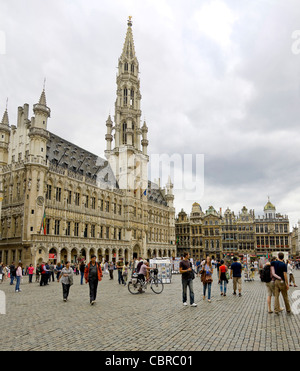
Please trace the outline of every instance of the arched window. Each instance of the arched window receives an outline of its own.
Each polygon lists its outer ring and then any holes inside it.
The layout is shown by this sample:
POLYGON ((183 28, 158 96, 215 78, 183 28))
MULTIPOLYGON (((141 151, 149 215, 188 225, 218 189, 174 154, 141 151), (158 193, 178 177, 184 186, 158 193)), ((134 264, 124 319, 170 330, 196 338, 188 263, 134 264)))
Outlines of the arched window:
POLYGON ((124 71, 127 72, 128 70, 128 64, 129 63, 125 62, 124 67, 124 71))
POLYGON ((131 72, 134 73, 134 64, 131 64, 131 72))
POLYGON ((127 136, 126 132, 127 128, 127 123, 125 122, 124 121, 122 129, 123 131, 123 144, 127 144, 127 136))

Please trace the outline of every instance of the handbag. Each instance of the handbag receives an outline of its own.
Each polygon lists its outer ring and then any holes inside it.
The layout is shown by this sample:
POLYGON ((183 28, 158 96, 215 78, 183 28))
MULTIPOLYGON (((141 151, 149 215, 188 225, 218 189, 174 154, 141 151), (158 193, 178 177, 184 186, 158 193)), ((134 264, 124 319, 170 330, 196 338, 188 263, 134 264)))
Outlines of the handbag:
POLYGON ((71 274, 67 277, 69 278, 69 282, 70 286, 72 286, 74 282, 73 281, 73 274, 71 274))
POLYGON ((206 276, 205 279, 205 283, 212 283, 213 282, 213 278, 211 276, 205 275, 206 276))

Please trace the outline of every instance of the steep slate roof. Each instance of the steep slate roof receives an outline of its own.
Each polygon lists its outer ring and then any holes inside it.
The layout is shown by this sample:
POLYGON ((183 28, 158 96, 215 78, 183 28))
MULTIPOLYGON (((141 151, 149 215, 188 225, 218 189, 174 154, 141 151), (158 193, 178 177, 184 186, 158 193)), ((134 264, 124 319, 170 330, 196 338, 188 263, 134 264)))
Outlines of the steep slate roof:
POLYGON ((47 160, 55 166, 67 169, 72 172, 86 177, 96 181, 98 186, 106 188, 107 187, 119 188, 112 170, 108 162, 108 161, 81 148, 69 142, 50 132, 50 139, 47 143, 47 160))
POLYGON ((150 200, 163 205, 167 207, 167 203, 163 194, 160 189, 158 185, 150 181, 148 181, 147 197, 149 201, 150 200))

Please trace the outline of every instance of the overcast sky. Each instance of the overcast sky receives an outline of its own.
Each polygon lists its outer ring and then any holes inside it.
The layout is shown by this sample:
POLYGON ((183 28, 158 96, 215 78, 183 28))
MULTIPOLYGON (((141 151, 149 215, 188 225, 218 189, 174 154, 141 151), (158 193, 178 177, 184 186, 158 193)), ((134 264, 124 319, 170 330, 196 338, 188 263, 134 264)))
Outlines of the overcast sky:
POLYGON ((98 0, 1 0, 0 7, 0 116, 4 113, 7 96, 10 124, 16 124, 17 108, 27 102, 31 107, 39 100, 45 76, 47 103, 51 110, 51 118, 48 122, 48 130, 103 158, 105 147, 106 120, 110 112, 113 117, 116 94, 116 71, 126 34, 128 15, 132 16, 135 47, 140 66, 142 119, 146 119, 149 130, 149 154, 200 154, 204 156, 204 192, 196 193, 192 201, 181 190, 175 190, 176 214, 183 208, 189 213, 194 200, 199 202, 204 212, 212 204, 216 210, 229 208, 237 214, 244 205, 261 215, 268 196, 279 212, 288 215, 292 226, 300 219, 300 138, 299 134, 300 112, 300 58, 295 31, 300 30, 300 0, 210 0, 125 0, 102 1, 98 0))

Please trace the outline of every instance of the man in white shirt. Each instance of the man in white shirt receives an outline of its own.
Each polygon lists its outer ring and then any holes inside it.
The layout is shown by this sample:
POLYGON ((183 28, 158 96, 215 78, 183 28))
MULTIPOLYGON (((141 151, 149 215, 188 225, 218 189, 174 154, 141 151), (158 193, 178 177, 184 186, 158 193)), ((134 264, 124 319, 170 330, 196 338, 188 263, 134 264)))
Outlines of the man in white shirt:
POLYGON ((297 286, 295 283, 295 279, 293 273, 293 268, 291 264, 291 261, 288 260, 287 269, 287 273, 289 277, 289 286, 292 286, 291 282, 292 283, 293 281, 294 287, 298 287, 297 286))

